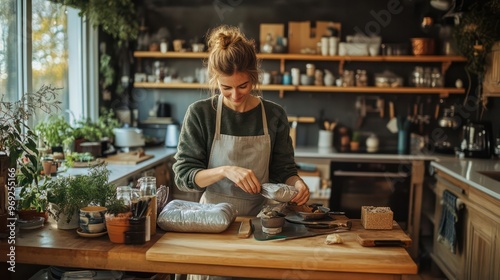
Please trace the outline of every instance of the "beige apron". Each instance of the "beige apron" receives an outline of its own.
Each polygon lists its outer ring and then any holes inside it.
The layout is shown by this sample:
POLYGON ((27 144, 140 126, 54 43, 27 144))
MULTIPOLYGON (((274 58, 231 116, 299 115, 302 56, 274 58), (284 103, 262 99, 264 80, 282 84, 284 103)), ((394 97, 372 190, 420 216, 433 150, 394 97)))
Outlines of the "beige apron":
MULTIPOLYGON (((215 133, 208 165, 208 168, 212 168, 226 165, 237 166, 250 169, 255 173, 261 184, 268 182, 269 174, 269 163, 271 146, 264 106, 261 99, 262 117, 264 135, 252 136, 241 136, 225 135, 220 133, 223 101, 223 95, 219 95, 216 116, 216 126, 215 133)), ((238 211, 238 215, 255 216, 259 213, 266 200, 263 196, 256 194, 250 194, 245 192, 234 184, 231 180, 225 178, 207 187, 200 201, 202 203, 214 203, 227 202, 233 204, 238 211)))

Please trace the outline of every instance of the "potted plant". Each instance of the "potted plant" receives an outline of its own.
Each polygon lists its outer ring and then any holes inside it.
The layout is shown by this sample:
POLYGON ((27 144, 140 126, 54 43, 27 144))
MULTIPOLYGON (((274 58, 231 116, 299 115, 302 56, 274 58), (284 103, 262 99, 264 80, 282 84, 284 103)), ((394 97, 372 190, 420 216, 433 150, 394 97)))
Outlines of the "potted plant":
POLYGON ((43 121, 39 123, 35 126, 35 130, 40 138, 45 142, 45 144, 52 148, 52 152, 56 151, 63 152, 62 148, 64 144, 70 142, 73 138, 73 128, 66 120, 63 115, 50 115, 43 121))
POLYGON ((352 138, 350 142, 350 150, 353 151, 357 151, 359 150, 360 140, 360 132, 358 131, 354 131, 352 135, 352 138))
MULTIPOLYGON (((17 212, 20 220, 30 220, 36 217, 43 217, 47 223, 48 219, 48 212, 47 189, 47 179, 43 180, 40 175, 41 165, 37 163, 38 169, 37 174, 33 176, 33 178, 22 173, 18 173, 16 177, 18 184, 22 186, 17 203, 17 212)), ((30 161, 27 165, 33 165, 30 161)))
POLYGON ((58 223, 58 228, 63 229, 78 228, 78 217, 79 209, 86 206, 106 206, 107 201, 110 201, 115 195, 115 185, 108 182, 110 172, 103 163, 102 165, 91 167, 87 175, 71 176, 53 179, 47 183, 47 197, 50 204, 49 213, 58 223))
POLYGON ((114 112, 110 110, 103 108, 99 117, 95 122, 88 118, 79 120, 76 124, 73 133, 73 137, 75 140, 75 152, 83 152, 81 145, 81 143, 86 142, 91 142, 100 143, 101 147, 100 152, 96 156, 102 155, 107 148, 107 143, 112 142, 114 137, 113 129, 120 127, 121 125, 120 121, 116 118, 114 112))
POLYGON ((132 212, 129 206, 124 204, 123 200, 118 199, 115 197, 106 204, 107 211, 105 215, 106 225, 109 237, 111 242, 116 243, 125 243, 125 233, 130 227, 130 219, 132 216, 132 212))
MULTIPOLYGON (((46 211, 46 199, 44 186, 39 186, 40 163, 38 159, 39 155, 37 144, 38 137, 31 128, 27 125, 27 121, 31 119, 37 112, 43 112, 49 114, 56 110, 58 110, 61 102, 57 100, 58 88, 50 86, 42 86, 37 92, 23 94, 19 100, 9 101, 3 94, 0 99, 0 161, 1 163, 0 170, 7 173, 8 167, 16 169, 17 186, 21 188, 20 196, 21 208, 32 209, 42 213, 46 211)), ((0 185, 6 185, 7 174, 0 174, 0 185)))

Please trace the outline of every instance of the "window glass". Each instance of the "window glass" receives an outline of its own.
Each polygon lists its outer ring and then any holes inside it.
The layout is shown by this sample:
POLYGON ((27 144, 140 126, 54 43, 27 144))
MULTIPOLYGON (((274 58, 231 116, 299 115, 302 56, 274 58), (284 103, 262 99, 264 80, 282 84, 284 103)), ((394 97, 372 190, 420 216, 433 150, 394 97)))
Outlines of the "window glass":
MULTIPOLYGON (((69 108, 68 101, 69 92, 68 79, 68 35, 67 33, 68 19, 65 6, 45 0, 32 0, 32 82, 33 90, 35 91, 45 85, 51 85, 57 88, 61 88, 58 100, 62 102, 61 107, 62 111, 58 113, 62 114, 69 108)), ((40 119, 34 121, 40 121, 40 119)))
POLYGON ((17 0, 0 0, 0 99, 2 95, 5 101, 12 101, 18 98, 18 53, 20 49, 17 37, 18 32, 16 23, 17 21, 16 4, 17 0))

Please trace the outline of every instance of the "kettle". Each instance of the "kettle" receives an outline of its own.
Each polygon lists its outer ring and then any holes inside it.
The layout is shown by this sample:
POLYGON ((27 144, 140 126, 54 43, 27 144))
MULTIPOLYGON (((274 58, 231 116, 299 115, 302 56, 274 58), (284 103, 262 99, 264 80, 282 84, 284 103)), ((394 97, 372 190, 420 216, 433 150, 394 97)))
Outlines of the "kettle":
POLYGON ((171 117, 171 107, 169 103, 166 103, 160 102, 156 105, 158 105, 157 112, 157 117, 171 117))
POLYGON ((173 148, 177 147, 179 139, 180 128, 179 124, 175 123, 172 123, 167 125, 165 139, 165 146, 168 147, 173 148))
POLYGON ((490 158, 492 154, 492 143, 491 139, 492 135, 491 123, 487 122, 469 122, 463 126, 463 135, 461 145, 461 149, 464 157, 475 158, 490 158))

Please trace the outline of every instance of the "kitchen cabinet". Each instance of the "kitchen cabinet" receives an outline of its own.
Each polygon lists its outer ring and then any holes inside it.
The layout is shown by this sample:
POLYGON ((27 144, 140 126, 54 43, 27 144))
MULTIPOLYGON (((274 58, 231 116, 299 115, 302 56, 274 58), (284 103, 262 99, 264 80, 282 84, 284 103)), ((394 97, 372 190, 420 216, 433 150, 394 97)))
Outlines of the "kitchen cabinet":
POLYGON ((498 266, 500 259, 500 205, 498 200, 488 195, 444 172, 440 170, 436 170, 436 189, 435 212, 434 220, 436 221, 434 232, 434 240, 432 258, 446 276, 450 279, 500 279, 500 270, 498 266), (437 241, 438 229, 438 224, 441 217, 442 206, 440 202, 444 190, 450 191, 458 197, 463 203, 464 207, 460 212, 459 221, 457 225, 457 245, 456 254, 452 254, 448 247, 437 241))
MULTIPOLYGON (((441 63, 441 71, 444 77, 444 75, 453 62, 465 62, 466 58, 459 56, 326 56, 307 54, 285 54, 258 54, 258 57, 265 61, 279 61, 279 72, 284 73, 287 69, 286 62, 297 61, 319 61, 334 62, 338 63, 339 73, 343 71, 345 64, 351 62, 392 63, 441 63)), ((462 94, 466 91, 462 88, 450 88, 442 87, 438 88, 406 87, 349 87, 302 85, 295 86, 293 85, 270 84, 268 85, 261 85, 261 90, 278 91, 282 98, 285 91, 314 92, 330 92, 388 94, 437 94, 442 97, 446 97, 450 94, 462 94)), ((134 56, 140 65, 142 59, 203 59, 207 58, 208 53, 202 52, 169 52, 163 53, 159 52, 139 51, 135 51, 134 56)), ((133 84, 135 88, 162 88, 185 89, 193 89, 208 88, 208 85, 196 83, 161 83, 137 82, 133 84)))

